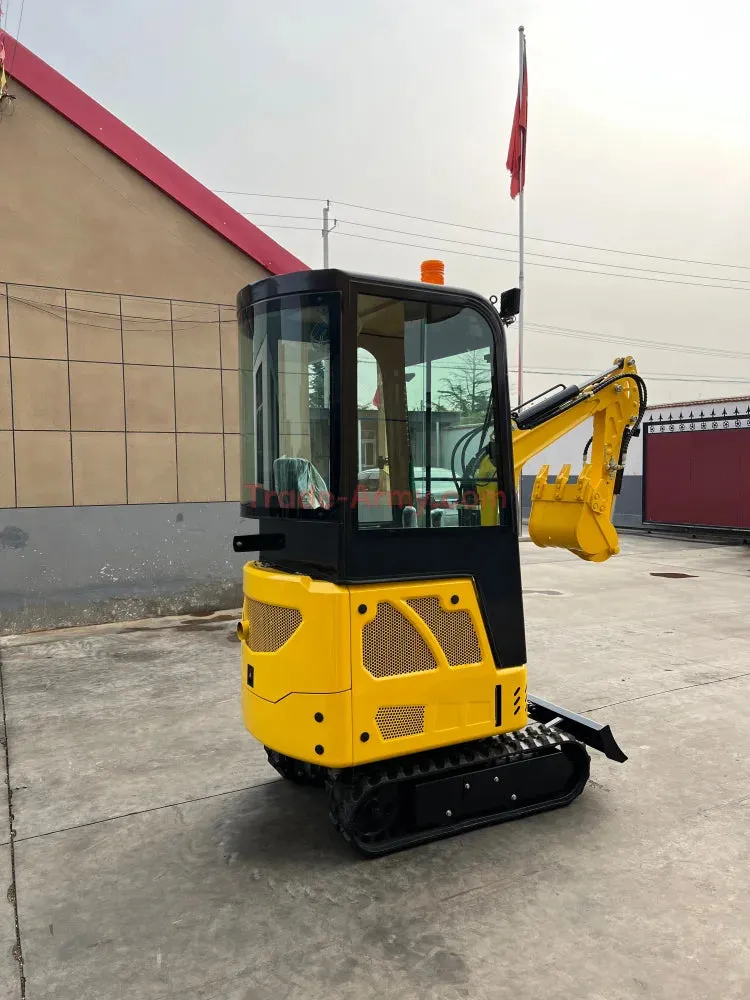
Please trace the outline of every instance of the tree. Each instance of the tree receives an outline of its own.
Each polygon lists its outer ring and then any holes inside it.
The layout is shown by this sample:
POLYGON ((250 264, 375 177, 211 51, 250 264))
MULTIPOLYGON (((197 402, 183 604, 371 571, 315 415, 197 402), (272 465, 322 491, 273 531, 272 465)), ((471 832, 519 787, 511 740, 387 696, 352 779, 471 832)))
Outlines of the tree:
POLYGON ((328 405, 325 392, 326 361, 321 360, 311 362, 308 368, 309 404, 311 408, 327 409, 328 405))
POLYGON ((489 402, 491 391, 491 369, 485 358, 487 349, 479 349, 453 359, 451 367, 442 380, 436 394, 440 402, 448 409, 459 413, 463 416, 479 419, 483 418, 489 402))

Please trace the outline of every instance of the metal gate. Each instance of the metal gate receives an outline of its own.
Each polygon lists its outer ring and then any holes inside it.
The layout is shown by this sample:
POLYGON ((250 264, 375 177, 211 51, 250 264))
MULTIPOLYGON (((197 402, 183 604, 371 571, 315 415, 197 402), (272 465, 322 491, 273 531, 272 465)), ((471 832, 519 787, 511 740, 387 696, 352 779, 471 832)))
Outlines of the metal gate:
POLYGON ((750 530, 750 406, 747 413, 735 407, 733 412, 692 413, 656 417, 644 423, 644 443, 643 522, 669 525, 750 530))

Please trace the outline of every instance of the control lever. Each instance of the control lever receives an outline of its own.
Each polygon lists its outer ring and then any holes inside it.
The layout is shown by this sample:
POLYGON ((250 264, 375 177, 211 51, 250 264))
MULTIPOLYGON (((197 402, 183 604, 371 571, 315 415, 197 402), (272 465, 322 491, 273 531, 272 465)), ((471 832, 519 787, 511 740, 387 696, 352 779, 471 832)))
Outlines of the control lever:
POLYGON ((405 528, 414 528, 418 527, 417 514, 416 508, 413 506, 404 506, 402 513, 402 526, 405 528))

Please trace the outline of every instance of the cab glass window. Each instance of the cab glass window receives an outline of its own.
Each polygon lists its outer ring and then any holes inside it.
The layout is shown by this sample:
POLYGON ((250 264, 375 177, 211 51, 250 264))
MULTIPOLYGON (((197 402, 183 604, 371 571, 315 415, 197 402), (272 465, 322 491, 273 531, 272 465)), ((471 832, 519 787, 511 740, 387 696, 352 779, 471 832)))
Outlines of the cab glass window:
POLYGON ((255 304, 240 320, 240 366, 243 503, 263 513, 282 516, 329 517, 332 508, 331 415, 331 337, 340 306, 338 293, 321 295, 287 296, 255 304))
POLYGON ((357 380, 358 430, 358 475, 356 489, 356 523, 361 530, 392 528, 444 529, 454 527, 507 526, 510 522, 507 500, 495 463, 495 422, 493 389, 494 341, 489 325, 474 309, 360 294, 358 301, 357 380))

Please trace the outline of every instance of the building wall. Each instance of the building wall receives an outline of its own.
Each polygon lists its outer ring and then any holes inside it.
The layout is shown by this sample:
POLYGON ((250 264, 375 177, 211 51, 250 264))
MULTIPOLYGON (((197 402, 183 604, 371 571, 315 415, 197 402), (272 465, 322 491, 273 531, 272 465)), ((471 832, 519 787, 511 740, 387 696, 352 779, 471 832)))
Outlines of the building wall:
POLYGON ((232 306, 14 285, 0 285, 0 633, 142 616, 151 610, 176 614, 195 606, 220 607, 238 603, 242 562, 231 554, 231 537, 236 532, 240 491, 237 326, 232 306))
POLYGON ((232 304, 240 287, 266 274, 262 268, 100 145, 15 81, 10 88, 16 97, 11 112, 2 116, 3 172, 0 187, 0 219, 2 223, 1 281, 147 296, 232 304))
POLYGON ((0 200, 3 251, 0 257, 0 632, 104 621, 158 610, 175 613, 200 605, 220 607, 238 600, 241 562, 231 552, 231 537, 236 532, 239 492, 239 443, 237 331, 233 305, 237 290, 266 271, 14 81, 15 103, 0 124, 4 161, 0 200))
POLYGON ((248 556, 234 554, 231 540, 236 533, 248 534, 257 529, 257 522, 241 521, 237 503, 183 504, 143 504, 123 506, 35 508, 0 510, 0 634, 175 614, 196 613, 240 607, 242 596, 242 565, 248 556))
POLYGON ((239 421, 236 319, 232 307, 194 302, 112 295, 33 286, 0 285, 0 506, 11 508, 239 500, 239 421))

